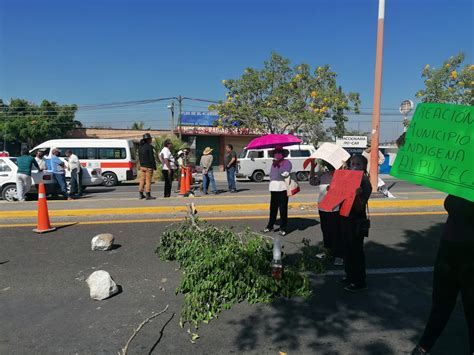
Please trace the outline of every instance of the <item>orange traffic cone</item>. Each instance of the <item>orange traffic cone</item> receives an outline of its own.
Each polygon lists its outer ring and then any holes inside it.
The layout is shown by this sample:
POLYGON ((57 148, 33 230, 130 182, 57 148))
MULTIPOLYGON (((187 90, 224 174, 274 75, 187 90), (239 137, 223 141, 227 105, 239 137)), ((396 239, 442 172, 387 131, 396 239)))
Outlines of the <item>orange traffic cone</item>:
POLYGON ((190 191, 190 182, 189 178, 190 172, 190 168, 188 167, 189 168, 185 168, 185 183, 186 193, 189 193, 190 191))
POLYGON ((48 210, 46 196, 44 183, 40 183, 38 190, 38 221, 37 228, 32 230, 37 233, 45 233, 50 232, 56 230, 56 227, 51 227, 50 223, 48 210))
POLYGON ((181 171, 180 187, 180 191, 179 193, 180 195, 184 195, 187 193, 186 186, 186 172, 185 168, 182 168, 181 171))
POLYGON ((193 184, 192 170, 191 167, 187 167, 187 176, 186 176, 188 180, 188 185, 189 183, 188 187, 189 187, 188 191, 190 191, 193 184))

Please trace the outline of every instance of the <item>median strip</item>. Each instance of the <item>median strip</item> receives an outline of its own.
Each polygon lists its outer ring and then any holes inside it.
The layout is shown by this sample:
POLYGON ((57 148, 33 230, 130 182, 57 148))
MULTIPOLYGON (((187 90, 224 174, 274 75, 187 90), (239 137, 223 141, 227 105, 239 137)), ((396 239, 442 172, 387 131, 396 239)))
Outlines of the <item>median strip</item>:
MULTIPOLYGON (((161 206, 139 207, 113 208, 80 209, 58 210, 49 210, 50 217, 89 216, 116 215, 136 215, 177 213, 186 212, 186 206, 161 206)), ((368 207, 372 209, 389 208, 406 208, 429 207, 438 207, 443 206, 443 199, 430 199, 428 200, 371 200, 368 207)), ((237 212, 268 210, 270 204, 266 203, 260 203, 256 204, 231 204, 209 205, 197 205, 198 212, 226 212, 230 211, 237 212)), ((7 219, 30 218, 37 216, 37 211, 33 210, 21 211, 4 211, 0 212, 0 219, 7 219)), ((289 203, 289 208, 302 210, 317 209, 317 203, 298 202, 289 203)))

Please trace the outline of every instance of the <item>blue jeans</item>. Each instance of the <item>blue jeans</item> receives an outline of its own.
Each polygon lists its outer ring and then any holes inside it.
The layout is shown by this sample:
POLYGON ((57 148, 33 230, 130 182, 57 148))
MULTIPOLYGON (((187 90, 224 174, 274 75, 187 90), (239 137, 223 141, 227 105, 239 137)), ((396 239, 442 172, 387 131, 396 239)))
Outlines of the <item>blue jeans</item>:
POLYGON ((66 198, 70 197, 67 191, 67 187, 66 183, 65 176, 64 174, 57 174, 55 173, 53 174, 55 182, 56 182, 59 186, 61 194, 66 198))
POLYGON ((209 186, 209 181, 211 185, 211 190, 213 193, 217 191, 216 184, 213 173, 213 170, 209 170, 207 174, 203 174, 203 192, 206 194, 209 186))
POLYGON ((226 168, 227 179, 228 183, 228 187, 230 191, 235 191, 236 189, 236 182, 235 178, 236 172, 236 168, 234 167, 229 167, 231 168, 226 168))

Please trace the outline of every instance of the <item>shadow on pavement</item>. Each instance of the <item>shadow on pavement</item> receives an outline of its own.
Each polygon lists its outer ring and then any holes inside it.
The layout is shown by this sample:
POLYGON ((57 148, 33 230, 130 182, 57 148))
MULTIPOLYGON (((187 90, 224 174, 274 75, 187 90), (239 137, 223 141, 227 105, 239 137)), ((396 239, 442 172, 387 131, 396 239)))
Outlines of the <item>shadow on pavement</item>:
MULTIPOLYGON (((290 353, 307 353, 309 348, 314 354, 392 354, 409 353, 421 335, 431 307, 432 273, 419 273, 415 274, 368 275, 369 291, 352 294, 347 292, 337 283, 338 277, 311 275, 313 294, 310 299, 279 299, 267 306, 257 306, 252 312, 240 320, 229 321, 236 329, 234 343, 240 352, 254 352, 261 348, 261 344, 266 339, 277 349, 290 353), (407 338, 400 339, 400 333, 407 338)), ((372 240, 366 243, 366 254, 378 254, 381 258, 424 259, 422 254, 428 253, 431 264, 421 266, 431 266, 438 246, 443 223, 438 223, 423 231, 404 230, 404 242, 387 247, 372 240)), ((459 303, 448 325, 430 354, 460 354, 467 353, 468 347, 467 329, 459 303)))

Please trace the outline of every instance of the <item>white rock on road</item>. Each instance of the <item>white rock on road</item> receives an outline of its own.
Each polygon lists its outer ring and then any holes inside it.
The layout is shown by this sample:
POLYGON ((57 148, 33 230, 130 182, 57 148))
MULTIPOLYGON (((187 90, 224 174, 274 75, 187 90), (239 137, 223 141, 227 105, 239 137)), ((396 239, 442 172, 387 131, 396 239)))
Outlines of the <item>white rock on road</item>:
POLYGON ((93 272, 86 280, 90 290, 90 298, 97 300, 103 300, 110 297, 118 292, 118 288, 116 284, 108 272, 103 270, 93 272))
POLYGON ((100 234, 94 237, 91 241, 91 248, 94 252, 94 250, 98 250, 102 251, 105 250, 109 250, 111 249, 113 245, 114 239, 113 235, 109 233, 104 233, 106 234, 100 234))

